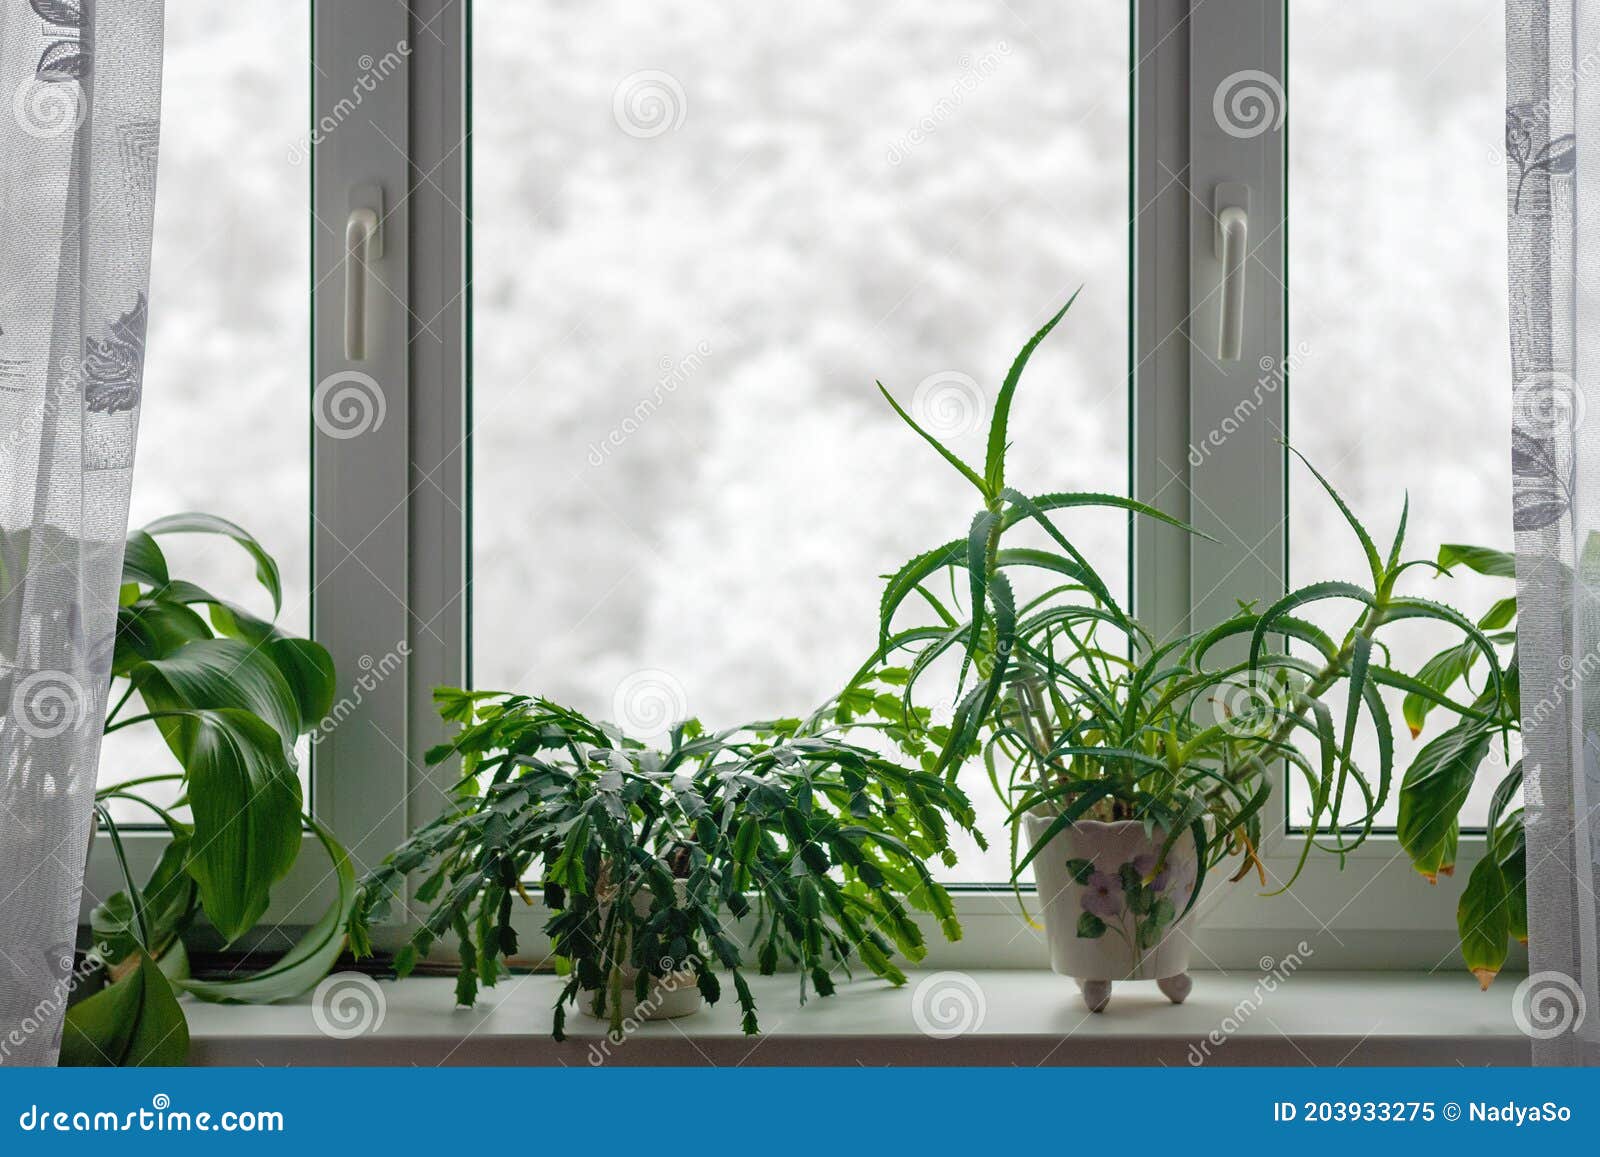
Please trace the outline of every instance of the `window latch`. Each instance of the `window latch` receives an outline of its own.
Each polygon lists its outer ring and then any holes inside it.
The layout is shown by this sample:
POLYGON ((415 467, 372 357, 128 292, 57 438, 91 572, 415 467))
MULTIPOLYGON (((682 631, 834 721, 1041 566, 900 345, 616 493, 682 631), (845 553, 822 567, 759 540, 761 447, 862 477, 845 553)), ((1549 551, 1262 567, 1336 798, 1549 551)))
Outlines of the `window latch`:
POLYGON ((1218 184, 1214 198, 1214 247, 1221 269, 1218 291, 1220 298, 1220 329, 1217 349, 1219 361, 1237 361, 1241 356, 1244 322, 1245 262, 1248 245, 1249 187, 1239 183, 1218 184))
POLYGON ((382 257, 382 193, 376 185, 363 185, 353 189, 345 236, 345 275, 346 279, 344 344, 346 360, 360 361, 366 358, 367 303, 367 285, 370 263, 382 257))

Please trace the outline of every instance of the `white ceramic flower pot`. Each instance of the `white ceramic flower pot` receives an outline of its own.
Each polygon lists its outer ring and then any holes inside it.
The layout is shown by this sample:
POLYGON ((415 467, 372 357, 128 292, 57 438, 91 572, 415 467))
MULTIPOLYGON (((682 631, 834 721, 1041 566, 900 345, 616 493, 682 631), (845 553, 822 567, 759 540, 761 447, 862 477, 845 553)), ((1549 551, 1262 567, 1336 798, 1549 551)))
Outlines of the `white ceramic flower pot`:
MULTIPOLYGON (((636 998, 637 969, 627 966, 622 969, 623 1020, 641 1021, 674 1019, 697 1013, 703 1004, 695 972, 688 969, 676 970, 659 977, 652 977, 643 1000, 636 998)), ((640 892, 634 895, 635 911, 641 919, 648 915, 653 900, 649 892, 640 892)), ((586 1015, 595 1016, 594 991, 586 989, 580 992, 579 1007, 586 1015)), ((685 885, 681 880, 676 883, 679 904, 685 903, 685 885)), ((610 1020, 609 999, 602 1004, 599 1019, 610 1020)))
MULTIPOLYGON (((1192 914, 1181 916, 1195 887, 1197 860, 1193 836, 1186 830, 1173 844, 1159 873, 1156 868, 1165 834, 1158 830, 1148 837, 1140 821, 1103 822, 1082 820, 1056 834, 1032 862, 1054 971, 1077 980, 1087 1006, 1096 1013, 1106 1008, 1114 981, 1154 979, 1173 1003, 1181 1003, 1191 989, 1188 970, 1192 914)), ((1024 815, 1024 830, 1030 847, 1045 835, 1052 821, 1049 815, 1024 815)))

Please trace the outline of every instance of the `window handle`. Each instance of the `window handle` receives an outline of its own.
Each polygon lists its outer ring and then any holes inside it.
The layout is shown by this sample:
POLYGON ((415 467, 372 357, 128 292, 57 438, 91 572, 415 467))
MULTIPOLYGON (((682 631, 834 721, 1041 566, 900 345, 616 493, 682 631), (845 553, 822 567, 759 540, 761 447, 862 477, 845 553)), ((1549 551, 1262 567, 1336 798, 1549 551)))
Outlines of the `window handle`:
POLYGON ((1245 262, 1248 245, 1248 187, 1238 184, 1223 184, 1218 187, 1215 202, 1215 252, 1221 265, 1220 298, 1220 329, 1218 341, 1218 359, 1224 361, 1236 361, 1241 357, 1245 310, 1245 262))
POLYGON ((381 214, 381 197, 374 186, 364 186, 352 191, 352 207, 347 220, 345 239, 345 275, 346 279, 344 343, 346 360, 360 361, 366 358, 367 303, 367 285, 370 263, 382 256, 381 214))

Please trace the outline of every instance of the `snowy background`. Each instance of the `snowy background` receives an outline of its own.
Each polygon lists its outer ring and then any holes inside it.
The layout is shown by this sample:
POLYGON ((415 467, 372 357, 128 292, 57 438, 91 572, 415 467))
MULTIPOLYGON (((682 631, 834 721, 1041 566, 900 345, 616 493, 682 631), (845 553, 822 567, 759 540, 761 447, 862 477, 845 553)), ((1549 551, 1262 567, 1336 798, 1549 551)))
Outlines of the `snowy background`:
MULTIPOLYGON (((936 422, 968 458, 980 458, 990 402, 1017 348, 1082 284, 1080 303, 1031 366, 1014 415, 1014 480, 1025 488, 1127 491, 1127 5, 999 1, 861 6, 837 1, 752 9, 671 1, 475 6, 475 679, 479 686, 535 690, 650 731, 685 710, 715 725, 808 711, 842 686, 873 645, 881 576, 917 552, 965 533, 977 494, 895 418, 872 384, 879 378, 910 408, 936 422), (697 364, 643 420, 624 426, 664 373, 700 350, 697 364)), ((1126 584, 1124 519, 1087 515, 1071 523, 1115 590, 1126 584)), ((1005 851, 961 865, 966 879, 1004 879, 1005 851)), ((995 819, 1001 812, 979 770, 968 787, 995 819)))
MULTIPOLYGON (((1511 548, 1510 367, 1507 309, 1504 156, 1504 6, 1497 0, 1427 0, 1423 3, 1379 4, 1372 0, 1294 0, 1290 13, 1289 327, 1291 441, 1336 485, 1386 550, 1409 490, 1408 557, 1432 557, 1441 541, 1511 548)), ((1293 585, 1328 578, 1362 579, 1367 572, 1352 534, 1310 474, 1297 465, 1290 474, 1290 580, 1293 585)), ((1416 571, 1409 590, 1453 604, 1475 617, 1513 590, 1510 581, 1467 576, 1434 580, 1416 571)), ((1436 650, 1455 641, 1449 629, 1396 627, 1395 665, 1412 673, 1436 650)), ((1433 719, 1419 742, 1410 741, 1396 712, 1396 759, 1401 768, 1441 728, 1433 719)), ((1469 813, 1482 823, 1498 774, 1485 766, 1469 813)), ((1347 628, 1349 616, 1321 622, 1347 628)))
MULTIPOLYGON (((973 494, 887 411, 874 378, 976 458, 994 390, 1020 343, 1080 284, 1084 296, 1035 361, 1016 406, 1014 477, 1025 489, 1127 489, 1128 4, 1113 0, 787 5, 477 0, 474 36, 475 432, 474 683, 540 692, 642 727, 687 710, 714 724, 806 711, 838 688, 873 640, 880 573, 964 529, 973 494)), ((1509 502, 1503 222, 1501 6, 1490 0, 1435 0, 1413 5, 1297 0, 1292 9, 1291 265, 1292 437, 1345 491, 1379 534, 1390 533, 1407 486, 1418 553, 1446 539, 1508 543, 1509 502)), ((170 0, 152 316, 134 523, 182 508, 212 509, 252 528, 284 564, 287 625, 308 623, 308 167, 294 162, 309 117, 307 12, 282 0, 170 0)), ((1291 574, 1300 581, 1359 571, 1332 508, 1294 475, 1291 574)), ((221 544, 174 546, 184 572, 225 591, 249 591, 250 568, 221 544)), ((1072 527, 1116 589, 1127 583, 1122 520, 1084 515, 1072 527)), ((106 745, 105 776, 140 774, 165 758, 160 746, 120 736, 106 745)), ((1004 854, 964 858, 957 879, 1003 879, 1004 854)), ((969 786, 993 830, 1001 810, 977 776, 969 786)), ((1476 610, 1497 592, 1456 582, 1458 600, 1476 610)))
MULTIPOLYGON (((180 510, 202 510, 233 519, 255 534, 280 563, 284 587, 283 626, 302 633, 309 628, 309 168, 290 159, 310 120, 308 6, 276 0, 172 0, 167 4, 162 124, 145 386, 130 522, 133 527, 180 510)), ((267 615, 272 606, 253 578, 253 563, 230 541, 178 535, 162 540, 174 573, 267 615)), ((158 734, 142 725, 106 737, 99 772, 104 783, 178 768, 158 734)), ((117 805, 121 813, 139 822, 152 818, 140 808, 117 805)), ((150 796, 171 799, 156 786, 150 796)))

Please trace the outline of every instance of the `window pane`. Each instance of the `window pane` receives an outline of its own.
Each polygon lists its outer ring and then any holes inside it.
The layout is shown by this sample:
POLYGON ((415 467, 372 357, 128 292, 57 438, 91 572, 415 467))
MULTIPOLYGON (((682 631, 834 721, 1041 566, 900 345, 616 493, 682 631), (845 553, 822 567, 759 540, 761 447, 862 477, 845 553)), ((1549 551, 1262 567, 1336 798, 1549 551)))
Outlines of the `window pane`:
MULTIPOLYGON (((837 0, 761 10, 612 1, 584 6, 485 4, 474 7, 474 684, 546 694, 650 735, 667 719, 691 712, 712 725, 806 712, 838 689, 872 648, 881 578, 914 552, 965 532, 971 492, 894 418, 872 385, 879 378, 970 457, 980 457, 990 401, 1017 348, 1081 284, 1087 286, 1070 320, 1035 359, 1014 416, 1016 481, 1034 489, 1126 490, 1127 4, 1018 0, 866 9, 837 0)), ((1073 524, 1114 587, 1126 585, 1126 520, 1112 516, 1073 524)), ((1005 850, 963 857, 959 878, 992 881, 1010 876, 1005 850)), ((1003 811, 977 768, 969 787, 993 832, 1003 811)))
MULTIPOLYGON (((1386 548, 1409 490, 1408 556, 1433 556, 1442 541, 1510 548, 1510 372, 1505 280, 1505 176, 1500 141, 1503 120, 1504 12, 1499 0, 1444 0, 1418 5, 1342 0, 1295 2, 1290 16, 1289 356, 1291 440, 1341 491, 1386 548)), ((1365 566, 1340 515, 1302 467, 1290 472, 1291 581, 1365 577, 1365 566)), ((1463 575, 1421 584, 1423 592, 1478 616, 1496 599, 1512 593, 1508 581, 1463 575)), ((1449 631, 1396 629, 1395 665, 1412 672, 1452 638, 1449 631)), ((1405 733, 1396 696, 1397 762, 1402 768, 1441 728, 1436 716, 1416 742, 1405 733)), ((1486 772, 1463 820, 1481 823, 1497 776, 1486 772)), ((1295 798, 1296 815, 1303 814, 1307 794, 1295 798)))
MULTIPOLYGON (((309 629, 309 454, 306 376, 309 354, 309 171, 302 157, 309 116, 309 21, 306 5, 272 0, 235 0, 225 5, 169 4, 166 15, 161 154, 156 211, 146 383, 130 517, 132 527, 178 511, 201 510, 230 518, 254 533, 279 562, 285 591, 280 625, 301 634, 309 629)), ((266 616, 272 609, 247 556, 226 539, 175 535, 162 541, 174 573, 266 616)), ((106 784, 177 767, 156 731, 143 724, 106 737, 99 775, 106 784)), ((134 808, 128 818, 144 822, 149 813, 134 808)))

